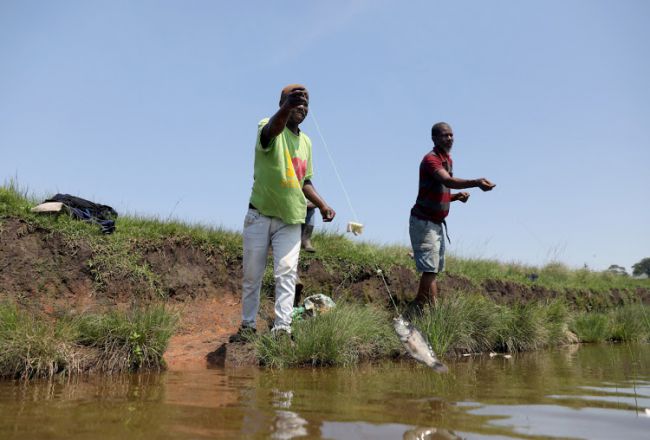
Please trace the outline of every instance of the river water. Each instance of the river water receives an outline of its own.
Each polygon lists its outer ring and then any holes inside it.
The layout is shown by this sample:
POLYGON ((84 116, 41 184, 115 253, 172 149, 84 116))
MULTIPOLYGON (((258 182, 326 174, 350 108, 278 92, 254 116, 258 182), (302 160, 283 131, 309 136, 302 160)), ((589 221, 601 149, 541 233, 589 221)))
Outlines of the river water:
POLYGON ((391 362, 354 368, 307 369, 274 371, 254 369, 221 369, 68 380, 0 383, 0 439, 180 439, 243 438, 412 439, 500 439, 519 438, 650 439, 650 345, 593 345, 516 355, 511 358, 484 355, 467 357, 449 363, 450 373, 442 376, 412 362, 391 362))

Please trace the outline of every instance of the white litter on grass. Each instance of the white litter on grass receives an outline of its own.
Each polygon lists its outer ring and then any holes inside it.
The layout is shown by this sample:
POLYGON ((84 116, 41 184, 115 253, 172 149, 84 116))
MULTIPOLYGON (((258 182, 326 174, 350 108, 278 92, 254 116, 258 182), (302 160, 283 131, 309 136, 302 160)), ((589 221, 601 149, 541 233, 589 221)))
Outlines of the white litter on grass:
POLYGON ((63 202, 46 202, 36 206, 31 209, 32 212, 39 213, 53 213, 60 212, 63 208, 63 202))

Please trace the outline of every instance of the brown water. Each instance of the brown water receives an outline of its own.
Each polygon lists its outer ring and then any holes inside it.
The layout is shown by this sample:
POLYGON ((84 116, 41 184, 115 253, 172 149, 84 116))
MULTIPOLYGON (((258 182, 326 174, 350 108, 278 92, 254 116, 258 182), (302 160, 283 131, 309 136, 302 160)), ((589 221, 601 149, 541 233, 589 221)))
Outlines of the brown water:
POLYGON ((650 406, 650 345, 600 345, 521 355, 510 358, 482 356, 465 358, 449 364, 451 374, 438 376, 427 368, 409 362, 384 364, 352 369, 310 369, 277 371, 251 370, 213 370, 72 380, 67 382, 0 383, 0 439, 186 439, 239 438, 420 439, 573 438, 604 439, 650 439, 650 416, 645 412, 650 406))

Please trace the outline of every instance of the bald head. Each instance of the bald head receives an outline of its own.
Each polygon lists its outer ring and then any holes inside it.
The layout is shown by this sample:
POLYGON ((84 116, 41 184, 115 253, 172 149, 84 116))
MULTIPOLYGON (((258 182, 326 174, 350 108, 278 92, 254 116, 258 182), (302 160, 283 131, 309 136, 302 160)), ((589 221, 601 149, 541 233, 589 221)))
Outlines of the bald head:
POLYGON ((444 122, 438 122, 433 125, 431 131, 431 136, 433 140, 436 136, 440 136, 445 129, 451 129, 451 127, 448 123, 444 122))
POLYGON ((431 131, 431 135, 435 146, 449 152, 452 147, 454 139, 453 131, 451 127, 448 123, 443 122, 439 122, 434 124, 431 131))

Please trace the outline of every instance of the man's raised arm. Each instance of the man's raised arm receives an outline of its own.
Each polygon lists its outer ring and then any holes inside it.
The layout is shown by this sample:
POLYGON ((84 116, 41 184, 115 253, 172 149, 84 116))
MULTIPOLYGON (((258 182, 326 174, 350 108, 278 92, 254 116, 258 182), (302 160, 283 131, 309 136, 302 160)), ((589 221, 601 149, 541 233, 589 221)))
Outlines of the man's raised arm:
POLYGON ((260 140, 262 148, 268 148, 270 141, 282 133, 287 124, 292 110, 295 108, 308 104, 308 96, 305 88, 300 87, 296 87, 289 93, 282 98, 279 110, 271 117, 269 121, 262 129, 260 140))

